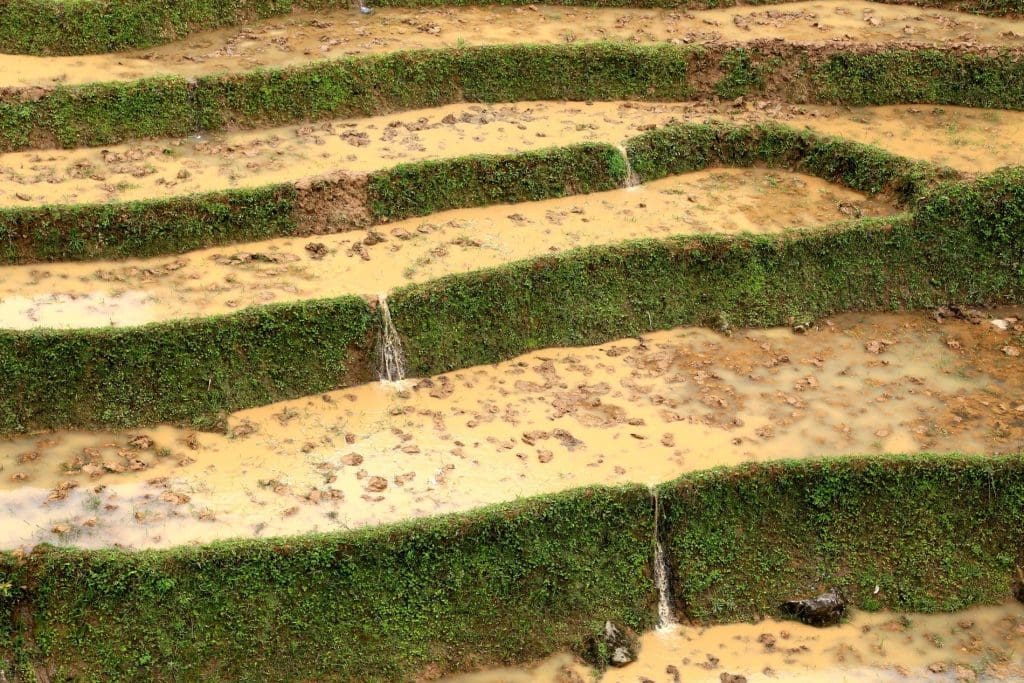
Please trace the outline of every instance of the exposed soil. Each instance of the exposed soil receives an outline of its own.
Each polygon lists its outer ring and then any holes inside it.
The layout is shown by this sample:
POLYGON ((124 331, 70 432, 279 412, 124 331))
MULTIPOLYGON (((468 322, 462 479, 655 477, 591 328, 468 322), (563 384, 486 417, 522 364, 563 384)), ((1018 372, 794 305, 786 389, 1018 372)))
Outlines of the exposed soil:
POLYGON ((30 546, 40 541, 95 546, 161 547, 214 539, 336 530, 405 519, 597 483, 659 483, 689 471, 750 461, 893 452, 1020 452, 1024 444, 1024 309, 967 312, 967 319, 930 314, 848 314, 825 320, 804 335, 781 329, 737 331, 730 337, 702 329, 677 329, 585 348, 547 349, 505 362, 392 385, 376 383, 245 411, 229 417, 227 436, 162 427, 131 433, 55 433, 0 442, 0 506, 8 520, 0 528, 0 548, 30 546))
MULTIPOLYGON (((699 233, 770 233, 793 227, 813 227, 852 217, 892 214, 897 207, 880 197, 871 198, 811 176, 760 169, 716 169, 660 180, 645 186, 537 202, 450 211, 372 228, 310 238, 285 238, 230 247, 218 247, 177 256, 119 262, 75 262, 0 268, 0 328, 119 326, 227 312, 250 305, 351 294, 370 296, 401 286, 581 246, 619 242, 627 239, 699 233)), ((339 185, 327 184, 325 189, 307 192, 312 209, 319 208, 339 185)), ((337 222, 323 222, 324 229, 337 229, 337 222)), ((327 211, 320 218, 334 216, 338 211, 327 211)), ((343 220, 360 218, 351 212, 343 220)))
POLYGON ((189 77, 270 66, 296 65, 327 58, 424 48, 523 43, 559 44, 603 40, 639 43, 670 42, 675 44, 706 43, 780 38, 789 41, 822 42, 840 40, 866 44, 891 42, 967 46, 980 44, 1024 48, 1024 21, 988 18, 942 10, 886 5, 856 0, 795 2, 765 7, 733 7, 701 11, 613 8, 574 8, 538 5, 523 7, 457 7, 422 9, 378 8, 373 15, 363 16, 352 10, 303 11, 238 27, 202 33, 158 48, 114 54, 62 57, 0 56, 0 86, 21 88, 133 79, 169 73, 189 77))

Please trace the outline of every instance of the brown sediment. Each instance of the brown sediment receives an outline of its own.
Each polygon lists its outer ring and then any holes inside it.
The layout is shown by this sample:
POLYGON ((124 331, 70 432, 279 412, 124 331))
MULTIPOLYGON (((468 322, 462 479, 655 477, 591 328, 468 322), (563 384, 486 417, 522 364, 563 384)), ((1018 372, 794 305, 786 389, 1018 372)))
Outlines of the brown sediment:
MULTIPOLYGON (((1024 607, 1016 602, 998 606, 983 606, 948 614, 856 613, 846 624, 820 629, 793 622, 768 619, 758 623, 725 624, 704 628, 682 626, 667 632, 652 632, 642 636, 638 661, 622 669, 609 669, 599 678, 604 683, 658 683, 742 681, 844 681, 855 682, 1017 680, 1024 678, 1024 607)), ((594 674, 564 653, 529 668, 495 670, 445 678, 443 683, 563 683, 592 680, 594 674)))
POLYGON ((791 42, 843 41, 867 43, 924 43, 1024 47, 1024 20, 979 17, 944 10, 884 5, 856 0, 788 3, 764 7, 734 7, 696 11, 672 9, 598 8, 549 6, 513 7, 378 8, 373 16, 362 16, 349 9, 302 11, 241 26, 205 32, 163 46, 114 54, 56 57, 0 55, 0 87, 35 88, 115 80, 128 80, 166 74, 193 77, 265 67, 297 65, 322 59, 424 48, 522 43, 558 44, 602 40, 637 42, 710 43, 778 38, 791 42))
POLYGON ((0 547, 30 546, 41 541, 88 546, 162 547, 229 537, 247 537, 345 529, 476 507, 481 505, 592 484, 659 483, 690 471, 750 461, 852 454, 938 452, 1018 453, 1024 447, 1024 357, 1005 350, 1024 347, 1024 310, 979 311, 969 319, 936 318, 929 314, 847 314, 828 319, 801 336, 785 329, 736 331, 731 337, 702 329, 677 329, 591 347, 542 350, 491 366, 480 366, 395 385, 375 383, 236 413, 227 419, 227 434, 192 433, 167 426, 127 433, 44 433, 0 443, 0 507, 7 521, 0 528, 0 547))
MULTIPOLYGON (((535 202, 456 210, 359 230, 308 238, 282 238, 229 247, 218 247, 175 256, 118 262, 72 262, 0 267, 0 328, 120 326, 222 313, 253 305, 352 294, 371 296, 404 285, 582 246, 613 243, 630 239, 700 233, 771 233, 794 227, 814 227, 857 216, 881 216, 894 213, 897 207, 883 197, 871 198, 812 176, 762 169, 714 169, 655 181, 644 186, 535 202)), ((307 193, 311 212, 322 209, 332 192, 347 193, 345 178, 321 191, 307 193)), ((323 230, 340 229, 339 221, 363 220, 356 211, 338 217, 331 208, 318 217, 323 230)), ((349 207, 347 196, 336 207, 349 207)))
POLYGON ((364 174, 337 171, 324 175, 300 180, 296 184, 296 223, 303 234, 328 234, 369 227, 373 222, 369 209, 368 189, 368 176, 364 174))

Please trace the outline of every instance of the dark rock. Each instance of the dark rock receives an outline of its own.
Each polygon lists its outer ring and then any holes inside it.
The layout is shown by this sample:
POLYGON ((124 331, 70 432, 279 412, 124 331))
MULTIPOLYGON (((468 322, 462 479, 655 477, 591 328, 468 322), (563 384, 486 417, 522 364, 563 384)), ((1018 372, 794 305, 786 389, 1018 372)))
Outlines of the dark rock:
POLYGON ((747 683, 747 678, 743 675, 735 674, 731 674, 723 672, 720 675, 719 679, 721 683, 747 683))
POLYGON ((305 245, 305 249, 311 254, 311 258, 319 260, 326 256, 328 252, 326 245, 324 243, 314 242, 310 242, 305 245))
POLYGON ((639 639, 635 633, 626 626, 607 621, 602 631, 592 636, 584 643, 580 656, 586 663, 599 670, 605 670, 608 666, 619 667, 625 666, 636 660, 639 648, 639 639))
POLYGON ((806 624, 819 627, 834 625, 838 623, 844 613, 846 605, 845 599, 837 589, 832 588, 817 597, 800 600, 787 601, 781 606, 781 610, 787 615, 797 619, 806 624))

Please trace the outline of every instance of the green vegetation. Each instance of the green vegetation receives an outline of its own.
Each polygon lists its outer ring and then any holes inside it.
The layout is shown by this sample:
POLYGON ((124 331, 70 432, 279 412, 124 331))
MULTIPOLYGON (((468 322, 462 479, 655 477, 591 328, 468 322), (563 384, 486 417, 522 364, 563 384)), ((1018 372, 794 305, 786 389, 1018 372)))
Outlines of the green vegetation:
POLYGON ((905 203, 915 200, 940 181, 955 179, 958 175, 954 170, 892 154, 876 147, 773 123, 746 125, 711 123, 667 126, 630 139, 625 146, 633 168, 643 182, 715 166, 759 166, 782 167, 816 176, 868 194, 886 193, 905 203))
POLYGON ((739 621, 775 613, 783 600, 812 595, 829 586, 838 586, 855 605, 872 610, 885 608, 922 612, 950 611, 976 604, 1005 601, 1011 594, 1016 568, 1024 559, 1024 530, 1019 523, 1024 510, 1024 457, 892 456, 887 457, 774 462, 694 473, 659 488, 664 513, 660 523, 673 580, 673 599, 690 617, 699 621, 739 621))
POLYGON ((805 322, 847 310, 904 310, 957 302, 992 303, 1024 300, 1021 245, 1024 240, 1024 169, 1006 169, 970 183, 940 183, 947 171, 908 161, 870 147, 773 126, 690 125, 667 128, 638 137, 626 144, 634 169, 646 180, 721 163, 732 165, 768 164, 793 168, 868 191, 888 189, 912 204, 914 212, 890 218, 853 220, 824 228, 793 231, 780 235, 687 235, 584 248, 402 288, 390 295, 391 308, 403 337, 412 373, 430 374, 503 359, 537 348, 595 343, 681 325, 771 326, 805 322))
POLYGON ((975 54, 951 49, 897 48, 882 47, 853 50, 844 46, 733 44, 687 46, 594 42, 563 45, 508 45, 411 51, 319 61, 300 66, 203 77, 191 84, 178 76, 57 88, 27 99, 16 90, 0 96, 0 151, 51 146, 96 146, 142 137, 238 127, 246 128, 336 117, 363 116, 464 101, 495 102, 540 99, 673 101, 721 96, 757 95, 801 102, 876 104, 911 102, 1024 109, 1024 61, 1018 52, 1003 50, 975 54))
MULTIPOLYGON (((591 487, 453 515, 363 530, 137 552, 41 547, 27 556, 0 552, 0 672, 5 680, 403 680, 489 665, 524 662, 580 644, 609 618, 643 630, 656 620, 650 562, 655 531, 666 546, 676 608, 698 622, 733 621, 776 613, 780 602, 836 585, 861 608, 936 611, 1007 599, 1024 561, 1024 457, 910 456, 770 462, 690 474, 658 487, 660 520, 649 490, 638 486, 591 487)), ((545 346, 590 344, 684 324, 759 326, 805 323, 838 311, 910 309, 945 304, 1024 302, 1024 168, 1008 168, 966 182, 950 170, 908 160, 872 147, 775 125, 675 125, 631 139, 626 152, 643 181, 720 165, 785 167, 900 200, 907 213, 773 235, 686 235, 588 247, 402 288, 388 298, 414 374, 430 374, 500 360, 545 346)), ((762 45, 671 46, 594 43, 456 48, 348 58, 188 81, 171 77, 0 94, 0 151, 107 144, 143 137, 369 114, 466 101, 728 98, 752 96, 855 105, 911 102, 1024 109, 1024 60, 1020 52, 762 45)), ((371 356, 380 321, 368 301, 347 297, 248 308, 233 314, 119 329, 0 331, 0 434, 50 428, 118 428, 166 422, 222 429, 228 412, 366 381, 374 375, 371 356)), ((0 209, 0 263, 147 256, 314 231, 303 185, 286 184, 141 202, 0 209)), ((627 166, 620 151, 605 143, 407 164, 369 175, 365 200, 371 222, 418 216, 450 208, 549 198, 622 186, 627 166)), ((165 42, 198 30, 338 3, 316 0, 0 0, 0 51, 46 54, 105 51, 165 42)), ((561 4, 695 8, 732 4, 730 0, 556 0, 561 4)), ((923 4, 997 14, 1024 12, 1023 0, 924 0, 923 4)), ((437 5, 442 0, 380 0, 383 5, 437 5)))
MULTIPOLYGON (((431 374, 504 359, 541 347, 590 344, 680 325, 770 326, 804 322, 846 310, 903 310, 949 303, 994 303, 1024 301, 1024 168, 1005 169, 970 182, 948 182, 949 171, 903 159, 874 148, 773 125, 749 126, 695 124, 652 131, 626 144, 638 174, 648 179, 718 164, 790 167, 867 191, 890 191, 909 203, 912 212, 894 217, 862 219, 775 235, 686 235, 583 248, 405 287, 388 296, 413 374, 431 374)), ((0 332, 0 433, 38 428, 140 425, 166 421, 207 426, 216 424, 225 412, 336 388, 374 375, 365 353, 376 328, 375 318, 362 299, 347 297, 335 300, 281 304, 218 317, 111 330, 0 332)), ((562 194, 578 180, 574 165, 591 169, 595 189, 622 179, 623 163, 617 151, 603 145, 583 145, 568 149, 448 162, 446 174, 436 173, 438 162, 423 162, 370 181, 376 209, 397 215, 421 212, 407 197, 438 207, 526 197, 537 191, 562 194), (500 196, 492 183, 472 181, 474 170, 493 171, 508 182, 500 196), (466 181, 462 195, 447 182, 452 177, 466 181)))
MULTIPOLYGON (((651 571, 655 506, 646 487, 582 488, 437 518, 356 531, 137 552, 42 547, 24 558, 0 555, 0 612, 4 614, 0 651, 9 672, 45 666, 52 678, 92 680, 409 680, 428 670, 436 674, 490 665, 523 662, 578 645, 608 618, 642 629, 653 625, 657 608, 651 571)), ((744 620, 776 612, 781 601, 837 585, 862 609, 947 610, 1009 598, 1024 545, 1024 456, 999 457, 912 455, 753 464, 689 474, 659 487, 659 535, 666 547, 676 608, 699 622, 744 620)))
POLYGON ((611 489, 596 487, 481 509, 462 514, 352 532, 216 543, 206 546, 139 552, 39 548, 25 560, 0 555, 0 577, 15 587, 0 599, 6 632, 0 631, 0 659, 46 665, 53 680, 234 680, 403 681, 427 669, 442 672, 535 659, 581 642, 610 618, 640 629, 653 626, 655 594, 649 567, 653 510, 647 488, 634 486, 611 489))
POLYGON ((37 207, 0 208, 0 263, 9 264, 40 261, 83 260, 105 258, 141 257, 180 252, 214 245, 262 239, 297 233, 298 226, 293 215, 296 193, 293 185, 278 185, 260 188, 236 190, 147 201, 101 203, 82 205, 52 205, 37 207))
POLYGON ((372 176, 369 185, 369 198, 372 216, 379 219, 396 219, 426 215, 451 208, 529 201, 615 189, 622 186, 627 175, 625 159, 617 148, 606 144, 585 143, 580 145, 505 156, 479 155, 448 160, 428 161, 404 164, 372 176))
POLYGON ((153 324, 141 327, 63 331, 39 330, 24 332, 0 330, 0 433, 39 428, 126 426, 170 421, 207 429, 220 427, 227 412, 369 380, 370 374, 363 356, 369 347, 375 319, 366 302, 356 296, 337 299, 255 307, 226 316, 153 324))

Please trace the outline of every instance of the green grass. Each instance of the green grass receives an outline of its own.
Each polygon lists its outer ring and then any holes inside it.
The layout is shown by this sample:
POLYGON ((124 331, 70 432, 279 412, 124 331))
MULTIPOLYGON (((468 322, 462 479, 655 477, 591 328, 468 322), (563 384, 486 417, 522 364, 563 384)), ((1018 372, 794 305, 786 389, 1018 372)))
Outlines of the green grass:
POLYGON ((191 83, 180 77, 148 78, 134 81, 58 87, 27 101, 16 91, 0 97, 0 151, 53 146, 68 147, 104 145, 142 137, 183 135, 200 129, 250 128, 311 120, 372 115, 460 102, 503 102, 533 100, 635 100, 674 101, 746 95, 793 101, 858 105, 912 102, 1012 109, 1024 109, 1024 59, 1005 49, 977 55, 952 49, 878 47, 855 51, 843 46, 810 47, 796 44, 650 45, 602 41, 576 44, 456 47, 329 59, 291 67, 204 76, 191 83))
MULTIPOLYGON (((656 599, 652 578, 654 503, 647 487, 630 486, 578 489, 447 516, 348 532, 223 542, 157 551, 83 550, 42 546, 25 558, 0 554, 0 662, 10 678, 40 666, 53 680, 114 681, 240 680, 400 681, 485 666, 529 662, 557 650, 576 648, 608 618, 645 630, 655 623, 656 599)), ((1019 521, 1024 511, 1024 457, 895 455, 879 457, 770 462, 692 473, 657 487, 660 513, 657 529, 668 556, 674 604, 683 617, 705 623, 744 620, 777 613, 781 601, 836 585, 860 608, 938 612, 1009 599, 1024 545, 1019 521)))
MULTIPOLYGON (((627 144, 635 168, 646 179, 720 163, 794 168, 867 190, 888 190, 900 196, 910 211, 893 217, 861 219, 775 235, 684 235, 581 248, 401 288, 389 294, 391 309, 407 353, 410 371, 420 376, 500 360, 542 347, 590 344, 681 325, 767 326, 792 324, 848 310, 907 310, 949 303, 978 304, 1024 301, 1024 168, 1005 169, 970 182, 947 181, 948 171, 902 159, 877 149, 776 126, 691 125, 671 127, 645 134, 627 144)), ((167 422, 206 426, 219 424, 224 413, 349 385, 375 375, 368 353, 378 329, 376 315, 357 297, 256 307, 234 314, 132 328, 61 331, 0 331, 0 433, 32 429, 138 425, 167 422)), ((507 158, 469 158, 467 168, 498 169, 519 179, 502 190, 509 193, 564 192, 576 161, 605 169, 593 183, 616 183, 622 176, 622 157, 606 146, 584 146, 574 156, 558 150, 507 158)), ((390 213, 416 213, 405 192, 430 207, 495 200, 492 183, 468 183, 462 196, 436 170, 436 162, 426 162, 383 180, 374 195, 390 213)))

